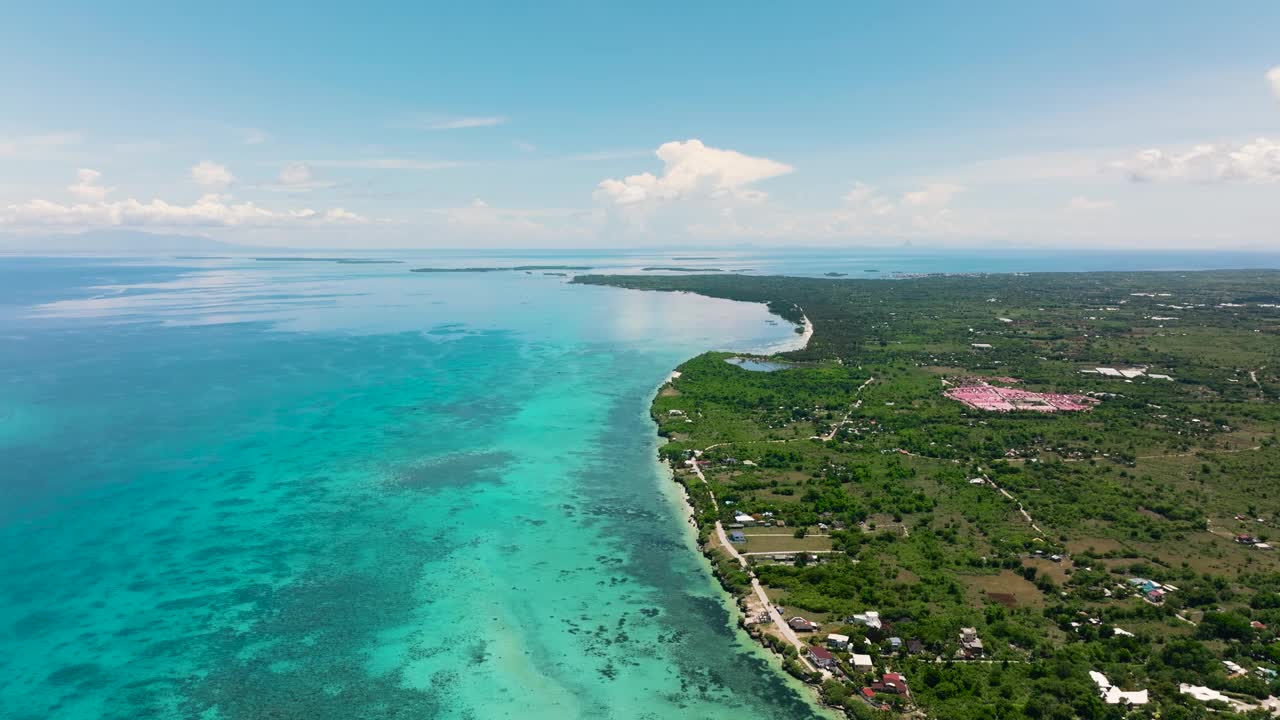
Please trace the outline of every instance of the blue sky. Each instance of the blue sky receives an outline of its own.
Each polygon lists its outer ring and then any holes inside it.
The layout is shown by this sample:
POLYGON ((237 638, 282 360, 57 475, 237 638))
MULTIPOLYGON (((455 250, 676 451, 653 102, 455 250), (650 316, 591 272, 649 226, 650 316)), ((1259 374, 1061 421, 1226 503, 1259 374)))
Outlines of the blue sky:
POLYGON ((810 3, 794 8, 762 3, 474 3, 351 6, 230 2, 180 9, 171 4, 34 3, 8 9, 0 33, 0 189, 0 232, 35 233, 114 227, 197 233, 231 241, 299 246, 530 247, 757 244, 762 245, 923 245, 1280 248, 1280 69, 1280 5, 1270 1, 1210 4, 1128 3, 810 3))

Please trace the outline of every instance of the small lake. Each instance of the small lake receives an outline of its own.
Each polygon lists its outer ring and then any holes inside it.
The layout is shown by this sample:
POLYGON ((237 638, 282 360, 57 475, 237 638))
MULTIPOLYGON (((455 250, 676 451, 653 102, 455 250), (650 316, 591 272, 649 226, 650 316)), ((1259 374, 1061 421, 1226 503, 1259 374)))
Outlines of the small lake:
POLYGON ((792 366, 787 363, 776 362, 750 358, 734 357, 726 358, 726 362, 737 366, 749 371, 760 372, 771 372, 788 368, 792 366))

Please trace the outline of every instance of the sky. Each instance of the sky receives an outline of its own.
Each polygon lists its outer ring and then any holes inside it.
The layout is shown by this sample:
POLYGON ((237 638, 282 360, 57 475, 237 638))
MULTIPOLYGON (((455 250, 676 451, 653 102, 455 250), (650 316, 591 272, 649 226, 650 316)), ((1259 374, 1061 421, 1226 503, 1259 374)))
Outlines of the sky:
POLYGON ((244 244, 334 248, 819 247, 897 246, 1280 250, 1280 2, 897 3, 567 3, 534 3, 203 3, 21 3, 5 8, 0 42, 0 234, 41 234, 112 228, 193 234, 244 244))

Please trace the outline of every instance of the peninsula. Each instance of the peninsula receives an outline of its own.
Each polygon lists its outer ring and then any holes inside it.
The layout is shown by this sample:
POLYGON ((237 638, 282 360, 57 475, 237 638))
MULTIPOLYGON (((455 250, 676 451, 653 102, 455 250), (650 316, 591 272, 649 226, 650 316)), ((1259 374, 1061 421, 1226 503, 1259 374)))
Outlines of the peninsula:
POLYGON ((706 353, 683 364, 653 400, 652 415, 667 443, 659 450, 687 491, 701 544, 724 588, 738 597, 747 631, 782 655, 787 671, 818 686, 824 701, 855 718, 915 714, 959 720, 993 717, 1122 717, 1131 711, 1168 718, 1264 716, 1279 708, 1280 559, 1272 548, 1280 528, 1280 271, 976 275, 880 280, 732 276, 578 276, 573 282, 645 290, 680 291, 765 304, 789 322, 811 321, 815 330, 806 347, 748 367, 728 353, 706 353))

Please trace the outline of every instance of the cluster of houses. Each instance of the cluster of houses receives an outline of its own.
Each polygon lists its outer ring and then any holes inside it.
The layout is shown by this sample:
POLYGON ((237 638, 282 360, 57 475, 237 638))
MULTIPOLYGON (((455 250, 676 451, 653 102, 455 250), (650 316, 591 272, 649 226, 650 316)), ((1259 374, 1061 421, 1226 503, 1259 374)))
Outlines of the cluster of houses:
POLYGON ((1136 589, 1147 602, 1158 605, 1163 603, 1167 594, 1179 590, 1174 586, 1139 577, 1132 577, 1127 582, 1136 589))
POLYGON ((1235 536, 1235 542, 1240 544, 1247 545, 1259 550, 1270 550, 1272 546, 1253 535, 1247 534, 1240 534, 1235 536))
MULTIPOLYGON (((739 529, 744 527, 761 526, 767 527, 772 526, 785 527, 785 521, 779 518, 775 518, 773 512, 768 511, 759 513, 751 514, 743 512, 736 512, 733 518, 733 522, 727 525, 732 529, 739 529)), ((725 504, 731 504, 727 500, 725 504)))

